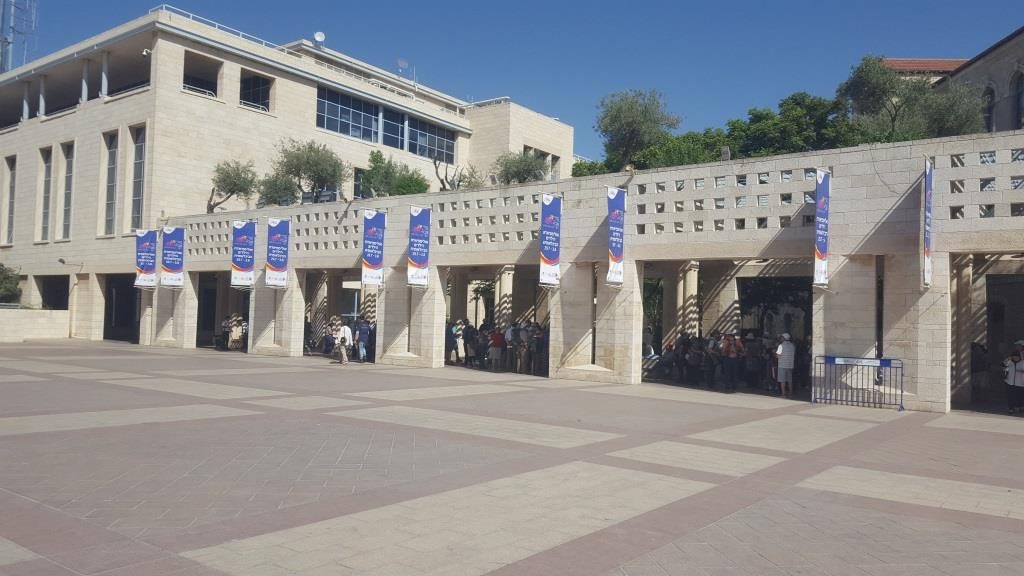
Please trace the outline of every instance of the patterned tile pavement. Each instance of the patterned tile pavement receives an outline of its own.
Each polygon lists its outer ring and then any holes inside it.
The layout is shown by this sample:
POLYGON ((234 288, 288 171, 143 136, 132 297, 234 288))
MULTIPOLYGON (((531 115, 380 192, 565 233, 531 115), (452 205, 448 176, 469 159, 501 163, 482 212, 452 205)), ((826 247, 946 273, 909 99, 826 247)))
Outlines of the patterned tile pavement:
POLYGON ((1024 462, 1023 420, 961 413, 944 416, 816 406, 743 394, 728 395, 656 385, 624 387, 454 369, 424 370, 365 365, 339 366, 317 357, 293 359, 62 341, 0 346, 0 575, 214 576, 219 575, 556 575, 560 576, 779 575, 869 576, 894 575, 1024 575, 1024 462))

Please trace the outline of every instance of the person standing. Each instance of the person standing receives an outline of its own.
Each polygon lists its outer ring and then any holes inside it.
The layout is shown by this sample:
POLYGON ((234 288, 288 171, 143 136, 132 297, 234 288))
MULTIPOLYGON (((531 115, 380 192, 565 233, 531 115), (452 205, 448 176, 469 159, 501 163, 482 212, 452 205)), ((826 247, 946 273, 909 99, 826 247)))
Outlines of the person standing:
POLYGON ((455 323, 452 328, 453 342, 453 348, 455 356, 454 362, 456 366, 461 362, 460 351, 464 346, 464 325, 463 320, 459 319, 455 323))
POLYGON ((474 364, 475 351, 477 339, 477 330, 468 319, 464 319, 464 323, 462 335, 463 337, 464 363, 464 367, 470 367, 474 364))
POLYGON ((344 365, 349 363, 348 352, 348 348, 353 342, 353 333, 347 322, 341 323, 341 324, 336 337, 336 346, 338 350, 339 359, 339 363, 344 365))
POLYGON ((793 389, 793 372, 795 364, 796 352, 796 347, 791 341, 790 333, 783 333, 782 340, 776 350, 775 355, 778 361, 777 377, 781 392, 782 397, 791 397, 793 389))
POLYGON ((495 372, 501 371, 503 367, 504 355, 506 344, 505 336, 501 330, 497 328, 491 331, 489 338, 489 358, 491 370, 495 372))
POLYGON ((357 351, 357 355, 360 362, 366 362, 367 356, 367 348, 371 330, 369 322, 364 317, 360 316, 355 332, 355 336, 357 351))
POLYGON ((1016 349, 1003 363, 1004 369, 1008 409, 1008 414, 1015 414, 1024 410, 1024 340, 1018 340, 1015 344, 1016 349))
POLYGON ((735 334, 726 334, 722 343, 723 375, 725 391, 730 392, 734 392, 736 388, 736 383, 740 373, 745 351, 743 344, 735 334))

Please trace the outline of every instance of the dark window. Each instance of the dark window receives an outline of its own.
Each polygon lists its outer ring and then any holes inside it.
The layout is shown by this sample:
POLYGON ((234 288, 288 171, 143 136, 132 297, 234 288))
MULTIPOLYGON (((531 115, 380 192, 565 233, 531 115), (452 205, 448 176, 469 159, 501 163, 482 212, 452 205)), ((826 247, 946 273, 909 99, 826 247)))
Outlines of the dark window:
POLYGON ((994 119, 995 94, 993 88, 988 88, 983 92, 984 107, 983 112, 984 116, 985 130, 991 132, 995 130, 994 119))
POLYGON ((1015 76, 1011 84, 1013 97, 1015 129, 1024 129, 1024 73, 1018 72, 1015 76))
POLYGON ((187 91, 201 94, 212 97, 218 97, 218 79, 220 74, 221 62, 193 52, 186 52, 184 58, 183 89, 187 91))
POLYGON ((105 136, 106 152, 106 188, 105 201, 104 224, 103 234, 107 235, 113 235, 115 228, 115 219, 117 196, 117 169, 118 133, 110 133, 105 136))
POLYGON ((40 151, 43 165, 43 177, 42 206, 40 228, 40 240, 45 241, 49 240, 50 211, 51 199, 52 171, 52 151, 49 147, 40 151))
POLYGON ((377 105, 322 87, 318 89, 317 114, 317 127, 343 134, 369 142, 378 142, 378 117, 379 109, 377 105))
POLYGON ((384 109, 383 113, 382 140, 382 144, 399 149, 404 149, 405 137, 405 129, 404 124, 405 118, 404 114, 390 110, 384 109))
POLYGON ((14 236, 15 200, 16 182, 16 156, 11 156, 6 159, 6 163, 8 172, 8 206, 5 238, 7 244, 13 244, 14 236))
POLYGON ((269 112, 271 108, 270 96, 272 84, 272 79, 251 73, 243 70, 240 85, 240 104, 249 107, 257 109, 265 112, 269 112))
POLYGON ((146 127, 140 127, 132 129, 133 139, 133 165, 132 188, 131 227, 136 230, 142 227, 143 213, 146 142, 146 127))
POLYGON ((409 152, 429 158, 434 158, 449 164, 455 164, 455 143, 456 137, 454 132, 420 120, 408 118, 409 128, 409 152))
POLYGON ((73 198, 74 164, 74 143, 65 143, 62 147, 64 158, 64 191, 62 211, 62 220, 61 239, 69 239, 71 230, 71 218, 73 198))

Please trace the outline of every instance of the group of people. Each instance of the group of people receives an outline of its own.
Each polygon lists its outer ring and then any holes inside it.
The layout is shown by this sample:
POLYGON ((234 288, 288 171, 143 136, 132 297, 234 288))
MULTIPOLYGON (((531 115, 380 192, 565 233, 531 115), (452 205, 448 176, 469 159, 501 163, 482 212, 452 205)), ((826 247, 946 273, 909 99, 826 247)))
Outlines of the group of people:
POLYGON ((246 350, 248 345, 248 337, 249 325, 246 317, 241 314, 229 314, 221 321, 220 331, 215 340, 215 345, 218 350, 246 350))
MULTIPOLYGON (((322 341, 322 353, 326 356, 337 356, 340 364, 348 364, 351 356, 360 362, 373 361, 375 349, 375 325, 361 316, 353 322, 346 321, 337 316, 332 316, 325 325, 324 334, 322 341)), ((307 318, 305 330, 306 334, 306 350, 311 353, 316 344, 312 339, 313 327, 307 318)))
POLYGON ((548 329, 535 322, 513 322, 504 330, 487 318, 476 327, 467 318, 446 323, 445 340, 445 357, 446 363, 496 371, 508 371, 539 376, 547 374, 548 329))
POLYGON ((653 331, 649 326, 644 332, 642 345, 645 359, 655 360, 654 376, 674 379, 679 383, 713 389, 719 386, 726 392, 734 392, 739 385, 775 392, 784 397, 791 397, 794 393, 794 382, 806 382, 800 368, 809 366, 809 358, 806 346, 794 341, 789 333, 783 333, 774 338, 766 333, 762 338, 750 333, 743 337, 738 333, 721 334, 714 332, 707 338, 692 338, 687 335, 680 336, 675 343, 666 346, 662 356, 656 356, 651 343, 653 331))
POLYGON ((1017 340, 1014 344, 1014 348, 1009 357, 1005 359, 1003 364, 1004 376, 1009 414, 1024 413, 1024 340, 1017 340))

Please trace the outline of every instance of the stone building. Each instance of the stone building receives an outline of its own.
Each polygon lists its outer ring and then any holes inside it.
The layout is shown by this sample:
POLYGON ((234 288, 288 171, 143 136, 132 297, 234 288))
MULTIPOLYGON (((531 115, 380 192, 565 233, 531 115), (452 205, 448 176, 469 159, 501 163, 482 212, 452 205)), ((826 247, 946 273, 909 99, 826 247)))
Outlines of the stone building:
MULTIPOLYGON (((1024 337, 1019 293, 1024 267, 1024 130, 833 150, 417 196, 370 199, 196 214, 213 163, 224 152, 270 150, 280 135, 326 139, 344 156, 379 145, 317 129, 316 97, 330 69, 310 56, 317 46, 283 48, 260 45, 173 12, 159 11, 108 33, 124 45, 100 52, 99 80, 75 51, 92 50, 89 43, 52 56, 52 65, 78 69, 83 101, 59 113, 37 114, 53 103, 52 82, 27 69, 0 78, 0 102, 29 109, 25 119, 0 134, 0 149, 6 157, 0 229, 14 233, 0 248, 0 261, 21 271, 24 304, 36 308, 64 308, 51 318, 7 315, 7 334, 129 339, 144 345, 190 348, 209 345, 221 317, 235 312, 248 318, 248 351, 293 357, 303 354, 304 326, 335 315, 365 314, 376 321, 377 362, 434 368, 443 365, 445 320, 493 314, 499 326, 526 318, 549 326, 551 376, 633 384, 645 377, 641 346, 645 279, 662 279, 662 338, 736 331, 750 325, 743 315, 745 284, 783 279, 809 294, 810 310, 770 326, 801 320, 810 355, 900 359, 904 366, 905 405, 914 409, 943 411, 1000 393, 992 372, 978 375, 980 348, 992 367, 1011 341, 1024 337), (166 226, 186 228, 185 286, 142 291, 133 289, 134 229, 166 226), (563 200, 560 286, 539 287, 538 231, 541 195, 558 194, 563 200), (812 287, 816 168, 832 172, 830 279, 828 287, 812 287), (412 289, 406 284, 409 204, 432 208, 431 264, 427 289, 412 289), (383 287, 360 286, 362 215, 367 208, 387 212, 383 287), (607 187, 625 188, 628 194, 623 285, 607 286, 607 187), (289 218, 292 230, 287 289, 270 289, 262 280, 267 218, 289 218), (250 292, 230 288, 231 230, 238 220, 257 220, 255 287, 250 292), (926 158, 934 162, 933 280, 922 284, 922 184, 926 158), (286 83, 275 75, 267 112, 233 102, 246 77, 277 74, 274 61, 303 82, 286 83), (493 312, 482 311, 472 289, 482 281, 495 285, 493 312), (302 121, 282 122, 287 109, 307 116, 302 121), (235 126, 257 126, 264 120, 268 126, 239 134, 235 126), (184 88, 183 77, 206 78, 184 88), (12 96, 12 84, 30 95, 12 96)), ((421 96, 406 103, 405 119, 419 113, 459 128, 455 160, 525 147, 546 152, 563 172, 571 155, 540 144, 550 118, 522 127, 532 113, 503 100, 439 113, 440 101, 421 96), (477 146, 486 125, 501 133, 501 145, 477 146)), ((365 81, 362 91, 397 101, 386 89, 365 81)), ((417 154, 397 150, 404 162, 417 162, 417 154)))

